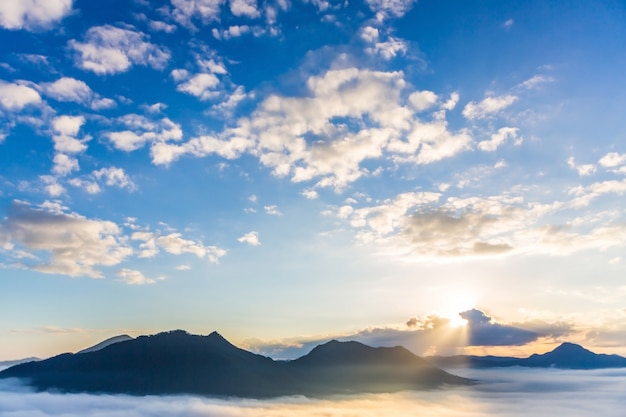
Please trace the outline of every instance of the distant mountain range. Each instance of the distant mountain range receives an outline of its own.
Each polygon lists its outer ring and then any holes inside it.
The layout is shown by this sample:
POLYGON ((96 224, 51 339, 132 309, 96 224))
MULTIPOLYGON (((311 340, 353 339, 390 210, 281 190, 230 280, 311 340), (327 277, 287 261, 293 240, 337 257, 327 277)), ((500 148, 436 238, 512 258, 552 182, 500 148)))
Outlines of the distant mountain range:
POLYGON ((465 367, 478 368, 507 367, 515 366, 541 368, 584 369, 593 369, 626 367, 626 358, 616 355, 596 354, 576 344, 566 342, 546 354, 534 354, 526 358, 487 356, 467 356, 463 355, 451 356, 433 356, 425 358, 430 362, 438 366, 445 368, 465 367))
POLYGON ((216 332, 206 336, 192 335, 179 330, 110 343, 104 347, 75 354, 67 353, 45 360, 20 364, 0 372, 0 378, 25 378, 30 385, 39 390, 58 390, 66 392, 121 393, 141 395, 152 394, 196 394, 216 396, 232 396, 258 398, 291 395, 323 396, 337 394, 386 392, 435 388, 446 384, 457 385, 471 384, 470 380, 449 374, 401 347, 387 348, 373 348, 357 342, 344 342, 332 341, 316 347, 307 355, 293 361, 278 361, 235 347, 216 332))
POLYGON ((7 367, 9 367, 23 363, 42 360, 40 358, 34 357, 27 357, 29 358, 25 358, 14 360, 4 361, 0 361, 0 368, 7 367))

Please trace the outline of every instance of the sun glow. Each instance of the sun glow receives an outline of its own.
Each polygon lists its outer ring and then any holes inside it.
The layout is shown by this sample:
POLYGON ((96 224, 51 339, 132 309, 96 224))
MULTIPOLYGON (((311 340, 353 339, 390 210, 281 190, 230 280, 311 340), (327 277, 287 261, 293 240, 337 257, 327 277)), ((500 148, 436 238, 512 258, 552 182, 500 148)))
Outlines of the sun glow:
POLYGON ((463 295, 457 295, 453 296, 448 299, 446 313, 444 315, 448 320, 448 325, 452 328, 460 328, 468 325, 468 321, 460 316, 460 313, 476 308, 474 300, 464 293, 463 295))

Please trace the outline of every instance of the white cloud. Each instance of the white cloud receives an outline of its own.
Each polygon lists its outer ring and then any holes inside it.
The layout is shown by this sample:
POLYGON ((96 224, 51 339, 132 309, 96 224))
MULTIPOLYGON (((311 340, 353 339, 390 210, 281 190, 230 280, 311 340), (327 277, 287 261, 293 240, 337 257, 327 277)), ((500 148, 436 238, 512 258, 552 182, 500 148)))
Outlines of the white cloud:
POLYGON ((508 127, 504 127, 499 129, 496 133, 492 134, 490 140, 482 141, 478 143, 479 149, 486 152, 492 152, 502 145, 508 140, 512 140, 514 141, 518 138, 517 134, 519 129, 515 128, 508 127))
POLYGON ((175 267, 175 269, 179 271, 184 271, 191 270, 191 267, 188 265, 182 264, 175 267))
POLYGON ((125 268, 119 270, 117 274, 126 284, 131 285, 138 285, 153 284, 157 282, 157 280, 162 280, 162 277, 155 279, 148 278, 143 275, 143 273, 137 270, 133 270, 125 268))
POLYGON ((85 82, 69 77, 63 77, 52 83, 46 84, 44 86, 47 95, 58 101, 67 101, 85 104, 92 99, 93 92, 85 82))
POLYGON ((580 176, 588 176, 596 172, 596 166, 592 164, 588 164, 578 165, 575 162, 575 161, 574 157, 570 157, 567 161, 568 166, 573 169, 577 171, 580 176))
POLYGON ((556 80, 552 77, 543 75, 535 75, 529 79, 519 84, 519 87, 529 90, 533 90, 538 88, 540 86, 547 83, 553 82, 556 80))
POLYGON ((614 152, 610 152, 603 156, 599 161, 600 165, 606 168, 614 168, 618 166, 626 164, 626 154, 621 154, 614 152))
POLYGON ((256 18, 260 16, 260 12, 257 6, 257 0, 229 0, 231 13, 236 16, 245 16, 251 18, 256 18))
POLYGON ((216 97, 218 93, 215 88, 219 85, 219 80, 213 73, 200 73, 193 76, 185 82, 182 83, 177 86, 177 90, 184 93, 192 95, 202 100, 208 100, 216 97))
POLYGON ((252 246, 257 246, 261 245, 258 232, 254 231, 245 234, 239 238, 237 240, 241 243, 245 243, 252 246))
POLYGON ((139 257, 148 258, 154 257, 161 249, 171 254, 178 255, 187 253, 192 254, 200 258, 204 258, 208 260, 212 263, 219 263, 219 259, 227 254, 225 250, 215 246, 206 246, 201 242, 184 239, 181 234, 176 232, 166 235, 150 232, 134 232, 131 237, 134 240, 144 241, 140 246, 141 251, 139 257))
POLYGON ((172 16, 176 22, 191 29, 196 29, 192 22, 192 19, 199 18, 203 24, 218 20, 221 7, 225 2, 225 0, 171 0, 172 5, 174 8, 172 12, 172 16))
POLYGON ((114 186, 132 191, 136 189, 136 186, 130 179, 126 174, 123 169, 115 167, 110 167, 108 168, 102 168, 93 172, 92 175, 99 180, 103 180, 107 186, 114 186))
POLYGON ((387 61, 392 59, 398 56, 402 56, 406 54, 408 50, 408 44, 404 41, 400 39, 389 36, 387 40, 383 42, 376 42, 372 47, 366 48, 366 52, 372 55, 378 55, 387 61))
POLYGON ((373 12, 380 12, 386 15, 390 15, 396 17, 401 17, 409 11, 417 0, 366 0, 369 7, 373 12))
POLYGON ((48 28, 54 23, 59 21, 70 13, 72 8, 73 0, 2 0, 0 3, 0 25, 6 29, 21 29, 34 30, 44 28, 48 28))
POLYGON ((35 90, 29 86, 17 83, 10 83, 0 80, 0 106, 9 111, 18 111, 29 105, 36 105, 42 102, 40 94, 35 90))
POLYGON ((129 129, 119 131, 109 132, 105 134, 116 148, 127 152, 136 150, 142 147, 148 142, 157 143, 164 142, 172 140, 176 141, 182 139, 183 133, 179 124, 175 123, 166 117, 159 120, 153 120, 141 115, 133 114, 128 114, 117 119, 117 122, 129 129))
POLYGON ((310 200, 314 200, 320 197, 317 191, 310 189, 306 189, 301 192, 301 195, 310 200))
POLYGON ((53 176, 47 175, 41 175, 39 178, 42 183, 43 183, 45 191, 52 197, 58 197, 66 192, 65 188, 60 184, 58 182, 58 178, 53 176))
POLYGON ((503 24, 503 25, 508 31, 514 24, 514 20, 512 19, 507 19, 503 24))
POLYGON ((279 208, 275 205, 267 205, 269 206, 264 206, 264 211, 265 209, 266 214, 277 216, 281 216, 283 214, 277 209, 279 208))
POLYGON ((57 152, 73 154, 83 152, 88 147, 80 140, 76 138, 81 127, 85 122, 85 118, 82 116, 70 116, 64 115, 54 118, 52 121, 52 126, 54 147, 57 152))
POLYGON ((68 44, 76 52, 75 59, 76 66, 84 70, 91 71, 99 75, 113 74, 127 71, 133 65, 140 65, 149 66, 156 69, 163 69, 170 57, 170 53, 166 48, 147 42, 145 34, 131 30, 118 28, 110 25, 91 27, 85 35, 85 42, 79 42, 71 39, 68 44))
POLYGON ((36 257, 37 261, 21 264, 22 267, 46 273, 73 276, 87 276, 95 278, 102 278, 102 273, 95 268, 99 266, 115 266, 133 253, 132 249, 127 245, 119 227, 113 222, 95 219, 89 219, 75 213, 67 212, 67 209, 55 203, 46 203, 38 207, 17 201, 9 208, 7 216, 0 222, 0 240, 9 242, 17 248, 30 253, 36 257))
POLYGON ((462 113, 468 120, 483 119, 496 114, 513 104, 518 98, 513 95, 505 95, 501 96, 494 96, 488 97, 478 103, 473 101, 467 104, 462 113))
POLYGON ((228 159, 234 159, 248 152, 258 157, 263 165, 270 167, 275 176, 282 177, 290 175, 292 182, 302 182, 317 179, 317 187, 332 187, 339 191, 364 175, 373 175, 360 165, 366 160, 390 157, 399 163, 429 164, 470 149, 471 137, 466 129, 456 133, 448 131, 445 113, 439 110, 432 114, 432 121, 422 123, 407 103, 405 91, 408 87, 402 72, 383 72, 345 68, 310 77, 307 82, 308 97, 287 97, 272 95, 265 99, 249 117, 239 119, 237 125, 218 134, 196 137, 180 145, 160 143, 152 147, 153 163, 166 165, 187 154, 199 157, 216 154, 228 159))
POLYGON ((79 171, 79 165, 77 159, 73 158, 61 153, 55 155, 53 161, 54 165, 52 171, 55 174, 59 176, 65 176, 69 174, 74 171, 79 171))
POLYGON ((431 108, 437 103, 438 97, 434 92, 430 91, 416 91, 409 96, 409 102, 413 108, 417 112, 421 112, 427 110, 431 108))
POLYGON ((176 31, 177 30, 177 26, 160 21, 158 21, 150 20, 148 24, 152 30, 157 31, 168 33, 172 33, 176 31))

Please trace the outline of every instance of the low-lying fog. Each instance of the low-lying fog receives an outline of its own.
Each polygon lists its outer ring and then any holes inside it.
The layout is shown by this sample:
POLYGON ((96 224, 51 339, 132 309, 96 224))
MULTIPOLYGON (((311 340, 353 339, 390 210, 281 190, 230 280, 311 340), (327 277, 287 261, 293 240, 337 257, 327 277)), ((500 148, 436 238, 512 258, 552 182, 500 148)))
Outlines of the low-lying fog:
POLYGON ((135 397, 123 395, 109 395, 34 393, 16 381, 0 380, 0 416, 7 417, 196 417, 288 417, 310 416, 314 417, 409 416, 463 417, 474 416, 584 416, 623 417, 626 409, 626 370, 578 371, 511 368, 483 370, 453 370, 458 374, 483 381, 474 387, 422 392, 408 392, 393 394, 350 396, 323 400, 292 397, 268 400, 231 399, 227 400, 188 396, 163 396, 135 397))

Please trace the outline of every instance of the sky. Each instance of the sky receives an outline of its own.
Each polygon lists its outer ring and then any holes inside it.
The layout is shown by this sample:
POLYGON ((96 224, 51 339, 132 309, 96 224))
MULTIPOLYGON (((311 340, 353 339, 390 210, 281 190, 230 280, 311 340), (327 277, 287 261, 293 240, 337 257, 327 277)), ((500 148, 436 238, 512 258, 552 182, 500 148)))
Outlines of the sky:
POLYGON ((483 353, 517 355, 548 351, 563 341, 573 341, 598 352, 626 354, 626 123, 626 6, 619 1, 376 0, 354 1, 294 0, 113 0, 105 2, 73 0, 3 0, 0 7, 0 360, 76 351, 118 334, 135 336, 174 329, 205 335, 215 330, 240 347, 281 358, 294 357, 331 338, 359 340, 372 345, 403 345, 417 354, 483 353))

